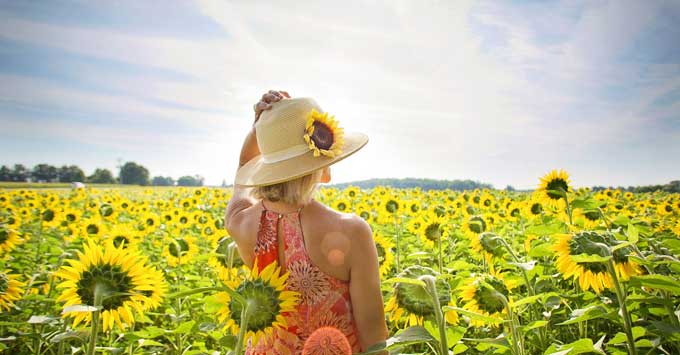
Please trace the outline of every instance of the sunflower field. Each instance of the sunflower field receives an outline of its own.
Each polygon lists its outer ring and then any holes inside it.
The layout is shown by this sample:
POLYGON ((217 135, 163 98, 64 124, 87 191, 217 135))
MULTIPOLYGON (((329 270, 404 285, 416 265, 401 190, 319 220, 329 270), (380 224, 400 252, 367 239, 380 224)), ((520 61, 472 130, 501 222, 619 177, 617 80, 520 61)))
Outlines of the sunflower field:
MULTIPOLYGON (((487 190, 464 191, 379 188, 321 188, 316 199, 341 212, 357 214, 371 225, 379 256, 386 320, 392 337, 372 350, 414 354, 680 354, 680 195, 659 192, 640 194, 612 190, 574 189, 565 171, 552 171, 541 178, 537 190, 528 193, 487 190)), ((129 189, 0 189, 0 352, 16 354, 241 354, 245 342, 263 340, 284 322, 280 314, 296 305, 299 295, 285 289, 287 275, 272 266, 261 270, 245 268, 224 226, 224 213, 232 191, 219 188, 141 188, 129 189)))

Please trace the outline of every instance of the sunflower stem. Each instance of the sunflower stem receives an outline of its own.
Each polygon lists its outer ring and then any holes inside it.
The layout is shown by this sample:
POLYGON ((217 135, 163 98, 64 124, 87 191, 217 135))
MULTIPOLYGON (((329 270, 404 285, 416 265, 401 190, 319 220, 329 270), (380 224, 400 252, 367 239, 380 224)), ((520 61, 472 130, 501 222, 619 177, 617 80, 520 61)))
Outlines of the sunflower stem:
POLYGON ((620 307, 620 312, 624 322, 624 329, 627 339, 628 347, 628 351, 629 355, 636 355, 635 340, 632 333, 632 322, 626 306, 626 296, 617 276, 612 256, 612 258, 609 259, 607 264, 609 272, 612 276, 614 282, 617 297, 620 307))
POLYGON ((247 330, 250 313, 252 307, 252 303, 249 299, 242 305, 241 318, 241 322, 238 336, 235 349, 234 347, 234 355, 239 355, 243 354, 243 346, 245 335, 247 330))
POLYGON ((96 342, 98 333, 99 317, 102 304, 103 296, 106 291, 106 287, 96 282, 94 290, 94 307, 97 308, 92 314, 91 331, 89 345, 87 351, 87 355, 94 355, 95 353, 96 342))
POLYGON ((398 216, 395 215, 395 220, 396 242, 396 271, 397 275, 401 271, 400 266, 400 231, 401 227, 400 222, 398 216))
POLYGON ((432 298, 433 306, 435 315, 435 319, 437 323, 439 329, 440 339, 440 355, 448 355, 448 345, 446 335, 446 325, 444 317, 439 300, 437 291, 436 286, 436 278, 430 275, 426 275, 425 277, 421 277, 421 280, 426 284, 426 290, 432 298))
POLYGON ((569 219, 569 223, 572 227, 573 226, 572 213, 572 209, 571 211, 570 204, 568 198, 567 192, 563 190, 561 190, 563 197, 565 201, 566 207, 566 211, 569 219))
POLYGON ((438 247, 439 251, 438 256, 439 268, 439 272, 440 274, 443 273, 442 256, 442 250, 441 233, 438 233, 438 247))

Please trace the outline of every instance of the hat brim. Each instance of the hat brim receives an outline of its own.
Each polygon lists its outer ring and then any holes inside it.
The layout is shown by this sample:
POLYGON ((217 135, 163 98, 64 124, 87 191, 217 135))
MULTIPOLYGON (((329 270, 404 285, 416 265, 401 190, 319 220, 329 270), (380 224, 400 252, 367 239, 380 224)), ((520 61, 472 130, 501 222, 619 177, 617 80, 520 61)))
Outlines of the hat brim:
POLYGON ((254 157, 239 169, 237 171, 235 179, 235 184, 245 186, 263 186, 275 184, 295 179, 309 174, 316 170, 323 168, 346 158, 365 146, 368 141, 367 135, 357 132, 344 133, 344 145, 341 154, 331 158, 323 155, 314 158, 312 150, 301 155, 285 160, 273 163, 265 163, 261 155, 254 157))

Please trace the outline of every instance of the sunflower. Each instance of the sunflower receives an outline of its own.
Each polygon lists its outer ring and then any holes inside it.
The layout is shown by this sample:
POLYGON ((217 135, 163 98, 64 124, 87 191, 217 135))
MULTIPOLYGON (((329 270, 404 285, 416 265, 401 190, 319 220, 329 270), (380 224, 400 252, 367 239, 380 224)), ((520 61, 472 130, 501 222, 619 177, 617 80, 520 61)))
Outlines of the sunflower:
MULTIPOLYGON (((253 346, 257 346, 260 340, 268 339, 276 328, 285 330, 288 326, 284 313, 294 312, 299 301, 300 293, 286 290, 285 284, 290 273, 281 274, 276 262, 273 262, 259 272, 256 260, 248 278, 241 280, 233 280, 225 283, 228 287, 244 297, 251 305, 251 312, 248 319, 246 339, 251 339, 253 346)), ((230 329, 233 334, 239 333, 243 304, 231 298, 227 292, 220 292, 215 295, 222 307, 216 312, 219 321, 225 323, 224 330, 230 329)))
POLYGON ((141 216, 141 220, 140 225, 138 229, 147 233, 153 233, 156 229, 160 227, 160 218, 155 213, 151 212, 146 212, 141 216))
POLYGON ((603 221, 601 214, 598 210, 584 210, 579 208, 574 210, 573 217, 575 223, 581 225, 582 228, 590 230, 600 225, 603 221))
POLYGON ((543 203, 540 198, 537 198, 534 194, 529 200, 525 201, 524 206, 524 214, 528 219, 532 220, 543 215, 544 210, 543 203))
MULTIPOLYGON (((584 291, 590 289, 599 294, 603 289, 613 287, 613 280, 611 274, 607 271, 607 261, 580 262, 574 261, 574 257, 582 254, 600 256, 607 256, 601 245, 612 246, 619 243, 612 234, 592 231, 585 231, 577 233, 557 235, 558 241, 552 248, 558 255, 556 266, 565 279, 572 278, 576 279, 579 283, 580 288, 584 291)), ((625 281, 631 276, 641 273, 637 263, 628 257, 631 250, 626 247, 614 250, 613 256, 614 267, 618 277, 625 281)))
POLYGON ((374 241, 376 245, 380 266, 380 270, 379 268, 381 278, 388 274, 394 264, 394 244, 380 233, 375 231, 374 235, 374 241))
POLYGON ((20 299, 23 292, 22 286, 23 288, 25 285, 25 283, 18 280, 19 275, 10 274, 6 271, 0 273, 0 312, 4 309, 8 311, 14 306, 14 302, 20 299))
POLYGON ((121 247, 125 249, 131 248, 136 249, 140 243, 141 237, 140 232, 134 228, 129 224, 119 223, 112 228, 106 232, 106 242, 111 244, 115 247, 121 247))
POLYGON ((230 237, 224 237, 219 240, 214 240, 212 243, 213 253, 208 260, 208 264, 212 266, 220 279, 226 282, 232 280, 235 276, 238 267, 244 266, 244 264, 238 252, 234 249, 235 245, 230 248, 230 244, 234 243, 230 237), (230 266, 229 259, 230 253, 232 256, 231 264, 230 266))
POLYGON ((483 233, 470 237, 472 249, 482 256, 493 272, 494 265, 493 260, 495 258, 501 258, 506 251, 496 235, 490 232, 483 232, 483 233))
POLYGON ((0 255, 7 253, 12 250, 18 245, 24 241, 19 237, 19 233, 14 229, 5 224, 0 224, 0 255))
POLYGON ((541 183, 539 187, 535 192, 540 199, 547 205, 554 208, 563 209, 565 203, 563 193, 570 193, 572 190, 569 184, 570 183, 568 174, 562 170, 554 170, 541 178, 541 183))
POLYGON ((430 249, 435 248, 441 239, 445 239, 448 235, 448 231, 444 228, 446 222, 444 218, 439 216, 434 213, 421 214, 422 221, 420 225, 419 235, 425 246, 430 249))
MULTIPOLYGON (((412 284, 397 282, 394 286, 392 294, 385 306, 385 311, 388 315, 389 320, 399 327, 401 322, 404 322, 404 327, 419 325, 423 325, 424 319, 430 317, 434 317, 434 309, 431 296, 424 287, 412 284)), ((445 305, 454 306, 456 302, 452 299, 450 286, 447 282, 437 277, 435 284, 440 305, 445 306, 445 305)), ((439 273, 428 267, 417 265, 413 265, 403 270, 398 277, 405 278, 416 279, 421 276, 428 275, 438 277, 439 273)), ((447 312, 446 318, 450 323, 457 319, 452 312, 447 312)))
POLYGON ((81 230, 81 236, 89 238, 99 238, 104 235, 105 235, 107 230, 106 226, 99 216, 93 216, 82 220, 79 225, 81 230))
POLYGON ((361 191, 359 187, 353 186, 349 186, 344 189, 343 193, 346 197, 350 199, 354 199, 358 197, 361 191))
POLYGON ((342 153, 342 148, 344 144, 344 129, 338 126, 338 123, 333 116, 328 117, 328 113, 320 113, 313 108, 308 117, 303 138, 313 152, 314 158, 322 155, 330 157, 334 157, 342 153))
POLYGON ((40 221, 42 222, 42 226, 46 228, 60 226, 62 216, 60 211, 55 207, 51 206, 47 206, 40 211, 40 221))
MULTIPOLYGON (((463 309, 484 315, 494 318, 498 318, 498 322, 492 322, 488 325, 495 327, 499 325, 502 321, 503 316, 507 311, 501 297, 501 295, 509 301, 510 287, 503 279, 500 274, 477 274, 468 279, 460 289, 460 296, 463 303, 463 309)), ((485 326, 484 320, 471 319, 470 322, 472 326, 485 326)))
POLYGON ((69 207, 63 210, 63 217, 62 226, 77 224, 79 224, 82 218, 82 211, 72 208, 69 207))
POLYGON ((372 222, 373 220, 373 215, 372 210, 369 205, 365 202, 361 201, 361 202, 357 203, 355 207, 355 214, 359 216, 363 219, 368 222, 372 222))
POLYGON ((198 254, 198 247, 196 244, 196 238, 190 235, 183 235, 176 237, 170 237, 166 239, 162 254, 162 255, 170 266, 176 266, 181 264, 185 264, 193 260, 194 256, 198 254))
POLYGON ((466 219, 463 225, 463 230, 464 234, 470 238, 472 238, 488 230, 488 226, 487 221, 482 215, 472 215, 466 219))
POLYGON ((351 211, 351 202, 348 200, 344 198, 338 198, 333 202, 332 206, 336 211, 347 213, 351 211))
MULTIPOLYGON (((110 245, 103 248, 89 239, 82 252, 78 251, 78 259, 72 259, 66 260, 67 265, 62 266, 54 275, 63 280, 56 288, 63 290, 57 301, 64 302, 64 307, 79 305, 87 305, 94 306, 96 290, 100 290, 104 295, 101 306, 101 318, 104 332, 116 326, 122 330, 134 323, 133 310, 140 314, 161 302, 149 296, 154 294, 158 297, 167 287, 161 273, 146 263, 147 259, 135 252, 110 245)), ((64 312, 64 317, 73 317, 73 323, 74 327, 82 322, 89 323, 92 316, 91 312, 64 312)))

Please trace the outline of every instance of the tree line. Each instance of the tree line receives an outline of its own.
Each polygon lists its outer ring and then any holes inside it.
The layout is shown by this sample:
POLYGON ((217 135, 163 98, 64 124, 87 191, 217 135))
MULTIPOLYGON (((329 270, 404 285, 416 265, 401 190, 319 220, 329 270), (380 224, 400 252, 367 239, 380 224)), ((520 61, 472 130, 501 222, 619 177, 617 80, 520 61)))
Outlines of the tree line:
POLYGON ((168 176, 158 176, 150 177, 149 170, 145 167, 134 162, 127 162, 121 166, 117 176, 114 176, 112 172, 108 169, 97 168, 92 174, 87 176, 82 169, 75 165, 65 165, 58 167, 44 163, 35 165, 31 170, 22 164, 16 164, 11 168, 5 164, 0 167, 0 182, 39 182, 51 183, 55 182, 66 183, 78 182, 87 183, 110 184, 117 184, 150 186, 203 186, 204 182, 204 178, 199 175, 189 176, 190 175, 183 176, 176 180, 168 176))

